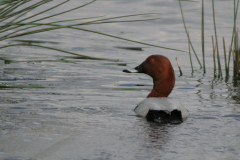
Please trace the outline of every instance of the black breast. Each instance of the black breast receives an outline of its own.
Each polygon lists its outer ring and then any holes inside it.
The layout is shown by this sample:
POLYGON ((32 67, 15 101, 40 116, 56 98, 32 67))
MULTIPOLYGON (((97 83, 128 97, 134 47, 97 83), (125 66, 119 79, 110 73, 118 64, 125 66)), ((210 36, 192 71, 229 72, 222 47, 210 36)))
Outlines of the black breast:
POLYGON ((167 123, 178 124, 182 122, 182 116, 181 111, 177 110, 173 110, 172 112, 168 113, 164 111, 153 110, 149 110, 148 114, 146 115, 146 119, 149 121, 153 121, 163 123, 167 123))

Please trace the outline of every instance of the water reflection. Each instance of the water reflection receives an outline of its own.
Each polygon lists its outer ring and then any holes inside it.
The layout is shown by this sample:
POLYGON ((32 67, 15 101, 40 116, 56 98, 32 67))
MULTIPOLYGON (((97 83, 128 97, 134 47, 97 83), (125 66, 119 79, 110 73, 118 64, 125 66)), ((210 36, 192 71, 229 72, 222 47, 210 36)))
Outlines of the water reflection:
POLYGON ((166 145, 169 139, 169 131, 173 125, 169 124, 166 124, 153 122, 144 121, 146 122, 142 128, 141 133, 144 134, 145 138, 146 138, 143 145, 144 148, 158 150, 163 150, 165 145, 166 145))
POLYGON ((234 82, 232 82, 232 84, 228 86, 229 96, 230 96, 232 100, 234 100, 236 104, 240 104, 240 94, 239 96, 240 90, 240 84, 239 86, 240 82, 238 81, 234 82))

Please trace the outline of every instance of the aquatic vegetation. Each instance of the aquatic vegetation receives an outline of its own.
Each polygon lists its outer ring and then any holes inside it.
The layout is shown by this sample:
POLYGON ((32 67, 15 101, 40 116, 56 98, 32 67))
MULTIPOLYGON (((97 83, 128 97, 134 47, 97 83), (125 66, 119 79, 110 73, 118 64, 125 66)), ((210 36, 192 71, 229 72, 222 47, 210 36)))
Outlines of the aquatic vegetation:
MULTIPOLYGON (((135 17, 144 15, 155 14, 155 13, 136 14, 130 15, 116 16, 118 17, 103 18, 103 16, 92 17, 88 17, 79 19, 67 19, 59 21, 44 22, 44 20, 51 19, 51 18, 65 14, 74 10, 80 9, 89 5, 97 1, 93 0, 80 6, 47 16, 40 18, 36 18, 46 12, 50 11, 67 3, 69 0, 64 1, 54 6, 49 7, 48 3, 54 0, 42 0, 38 1, 28 0, 5 0, 0 2, 0 23, 1 21, 0 30, 1 35, 0 37, 0 41, 4 41, 8 40, 12 38, 25 36, 54 30, 66 28, 76 30, 98 34, 118 39, 155 47, 172 50, 185 52, 177 49, 164 47, 136 41, 112 35, 91 30, 80 28, 80 26, 87 25, 115 23, 133 22, 142 21, 154 20, 159 18, 146 19, 124 20, 118 20, 127 17, 135 17), (41 10, 37 13, 29 16, 26 15, 31 11, 37 8, 41 10), (74 24, 65 24, 68 22, 74 22, 74 24), (80 21, 84 20, 84 22, 80 21)), ((14 44, 7 44, 0 46, 0 49, 10 47, 22 46, 37 47, 44 48, 83 57, 88 59, 99 60, 104 60, 101 58, 97 58, 70 52, 55 48, 34 43, 40 43, 31 40, 27 41, 19 40, 18 41, 14 40, 14 44)), ((54 43, 53 41, 49 43, 54 43)), ((104 59, 105 60, 109 59, 104 59)))
POLYGON ((186 34, 187 34, 188 41, 193 51, 198 62, 200 66, 201 69, 202 67, 202 65, 198 57, 192 44, 189 36, 185 22, 183 13, 181 4, 180 0, 179 0, 179 4, 181 12, 183 22, 186 34))
MULTIPOLYGON (((239 62, 239 57, 240 55, 238 47, 238 31, 236 25, 236 21, 239 3, 239 0, 238 1, 234 0, 233 11, 234 9, 234 20, 232 36, 230 45, 229 50, 229 55, 227 60, 225 41, 224 36, 223 39, 224 61, 225 63, 225 70, 226 74, 225 79, 227 82, 229 78, 229 69, 231 54, 232 52, 233 58, 233 81, 240 80, 239 71, 240 67, 239 62), (233 46, 234 43, 234 48, 233 46)), ((215 13, 214 0, 212 0, 213 23, 214 25, 214 39, 212 35, 213 54, 214 74, 214 80, 217 76, 217 78, 222 80, 223 79, 221 63, 220 58, 218 42, 217 37, 217 27, 215 17, 215 13), (216 66, 216 59, 215 55, 217 55, 217 67, 216 66), (218 68, 218 74, 215 69, 218 68), (215 43, 214 41, 215 38, 215 43)), ((203 66, 203 73, 206 73, 205 63, 204 42, 204 0, 202 0, 202 4, 201 25, 201 38, 202 48, 203 66)), ((188 33, 184 19, 181 3, 181 0, 179 0, 179 4, 182 16, 182 18, 188 41, 199 63, 200 67, 201 69, 202 67, 202 66, 196 54, 189 37, 189 33, 188 33)), ((191 59, 190 48, 189 51, 191 66, 193 69, 191 59)))

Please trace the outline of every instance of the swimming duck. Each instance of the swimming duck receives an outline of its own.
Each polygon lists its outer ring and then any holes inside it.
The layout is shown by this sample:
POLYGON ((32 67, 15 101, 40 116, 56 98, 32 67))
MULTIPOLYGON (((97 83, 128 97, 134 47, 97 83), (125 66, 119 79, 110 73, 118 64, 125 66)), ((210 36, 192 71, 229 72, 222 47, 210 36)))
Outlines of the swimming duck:
POLYGON ((169 98, 168 96, 174 88, 175 82, 175 73, 170 61, 167 57, 160 55, 151 55, 143 62, 138 66, 134 68, 136 71, 132 72, 128 70, 123 70, 123 72, 131 73, 144 73, 152 77, 153 81, 153 87, 152 91, 148 94, 147 98, 142 101, 138 104, 134 110, 137 115, 145 117, 149 121, 153 121, 165 123, 181 123, 187 118, 189 114, 187 109, 183 107, 180 103, 173 98, 169 98))

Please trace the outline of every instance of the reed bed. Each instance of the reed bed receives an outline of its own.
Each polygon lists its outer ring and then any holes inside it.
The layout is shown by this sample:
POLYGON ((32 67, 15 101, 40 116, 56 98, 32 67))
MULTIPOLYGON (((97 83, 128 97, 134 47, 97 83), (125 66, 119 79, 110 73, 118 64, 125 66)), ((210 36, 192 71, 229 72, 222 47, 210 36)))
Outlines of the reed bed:
MULTIPOLYGON (((239 71, 240 67, 239 61, 240 53, 238 47, 238 30, 236 26, 237 15, 239 3, 239 0, 234 0, 233 5, 234 17, 234 21, 232 35, 231 43, 230 44, 228 57, 227 58, 224 36, 223 39, 223 44, 225 71, 225 81, 228 81, 230 76, 229 72, 230 68, 229 67, 230 65, 231 53, 233 57, 233 80, 235 81, 240 80, 240 75, 239 71)), ((212 0, 213 23, 214 25, 214 36, 212 36, 213 55, 214 75, 214 79, 217 78, 220 80, 223 80, 223 77, 221 63, 219 49, 218 41, 217 36, 217 27, 215 17, 215 13, 214 0, 212 0), (217 59, 217 64, 216 62, 217 59)), ((203 73, 206 73, 205 61, 204 42, 204 0, 202 0, 202 2, 201 29, 202 50, 203 66, 203 73)), ((189 33, 187 32, 181 4, 180 0, 179 0, 179 4, 183 22, 186 33, 188 40, 189 45, 190 44, 191 48, 195 54, 191 41, 189 37, 189 33)), ((190 48, 189 50, 189 54, 190 58, 191 68, 193 68, 191 59, 190 48)), ((197 59, 199 63, 199 59, 197 58, 197 59)))

